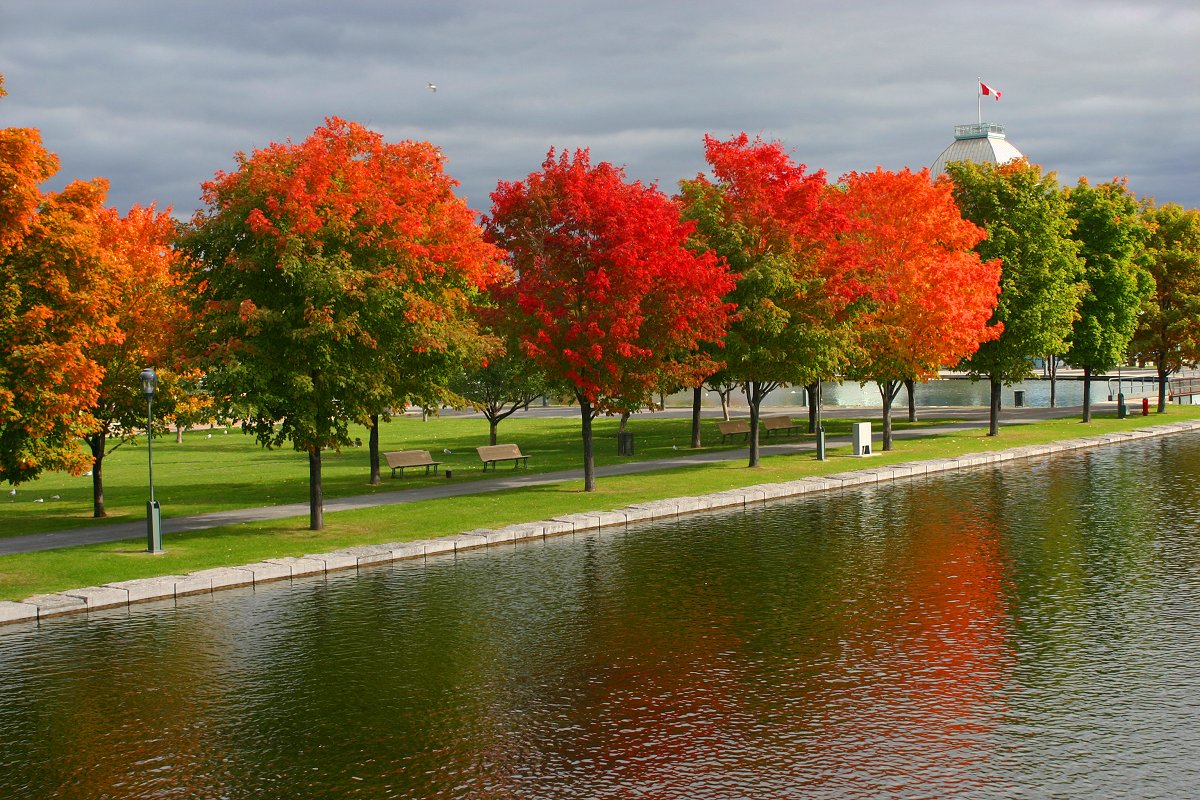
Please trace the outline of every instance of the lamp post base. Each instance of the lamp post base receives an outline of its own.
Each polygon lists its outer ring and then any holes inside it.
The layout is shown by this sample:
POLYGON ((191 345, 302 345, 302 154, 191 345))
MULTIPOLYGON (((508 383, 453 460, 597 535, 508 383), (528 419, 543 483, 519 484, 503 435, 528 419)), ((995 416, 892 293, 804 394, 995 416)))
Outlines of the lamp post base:
POLYGON ((153 554, 160 554, 165 552, 162 547, 161 536, 161 516, 159 503, 155 500, 151 500, 146 503, 147 517, 147 552, 153 554))

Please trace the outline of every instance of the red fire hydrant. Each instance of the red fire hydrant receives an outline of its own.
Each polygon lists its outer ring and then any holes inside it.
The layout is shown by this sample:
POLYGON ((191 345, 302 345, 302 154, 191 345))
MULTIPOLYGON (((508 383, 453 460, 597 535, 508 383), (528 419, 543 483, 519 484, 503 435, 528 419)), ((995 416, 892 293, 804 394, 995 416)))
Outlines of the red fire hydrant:
POLYGON ((1149 416, 1149 398, 1143 396, 1142 401, 1142 416, 1149 416))

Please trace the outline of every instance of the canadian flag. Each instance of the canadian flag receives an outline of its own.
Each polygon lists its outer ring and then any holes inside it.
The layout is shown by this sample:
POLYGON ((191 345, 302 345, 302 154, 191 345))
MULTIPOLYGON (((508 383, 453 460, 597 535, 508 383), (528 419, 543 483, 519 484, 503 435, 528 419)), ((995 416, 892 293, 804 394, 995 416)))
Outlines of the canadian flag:
POLYGON ((997 101, 1001 98, 1002 94, 1001 92, 981 82, 980 85, 981 94, 985 96, 989 95, 993 96, 997 101))

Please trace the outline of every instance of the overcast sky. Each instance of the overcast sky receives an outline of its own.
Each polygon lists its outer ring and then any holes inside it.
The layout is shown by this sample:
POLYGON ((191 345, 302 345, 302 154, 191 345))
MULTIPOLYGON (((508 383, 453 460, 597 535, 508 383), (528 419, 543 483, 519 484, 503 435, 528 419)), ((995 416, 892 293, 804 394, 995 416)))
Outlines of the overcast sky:
POLYGON ((107 177, 115 207, 156 202, 187 218, 200 204, 200 183, 233 166, 233 155, 278 141, 303 139, 329 115, 357 121, 393 139, 427 139, 442 148, 470 206, 486 212, 497 180, 517 180, 540 166, 549 148, 590 147, 593 160, 624 165, 632 178, 658 182, 666 192, 703 169, 702 136, 745 132, 783 141, 796 159, 834 179, 846 171, 928 166, 953 139, 953 126, 977 121, 977 76, 1004 94, 998 102, 983 97, 983 119, 1004 125, 1011 143, 1066 183, 1126 176, 1134 193, 1200 208, 1200 4, 1193 0, 1075 0, 806 2, 495 0, 320 0, 4 0, 0 7, 0 67, 10 96, 0 101, 0 127, 36 127, 63 164, 52 189, 74 178, 107 177))

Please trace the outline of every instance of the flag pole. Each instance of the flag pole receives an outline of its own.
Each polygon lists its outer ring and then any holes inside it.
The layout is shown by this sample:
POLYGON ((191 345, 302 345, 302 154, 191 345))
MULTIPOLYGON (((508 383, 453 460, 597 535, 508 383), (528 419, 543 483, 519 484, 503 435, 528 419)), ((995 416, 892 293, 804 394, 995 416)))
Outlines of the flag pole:
POLYGON ((977 120, 980 125, 982 124, 981 104, 982 90, 982 80, 980 76, 977 80, 977 120))

